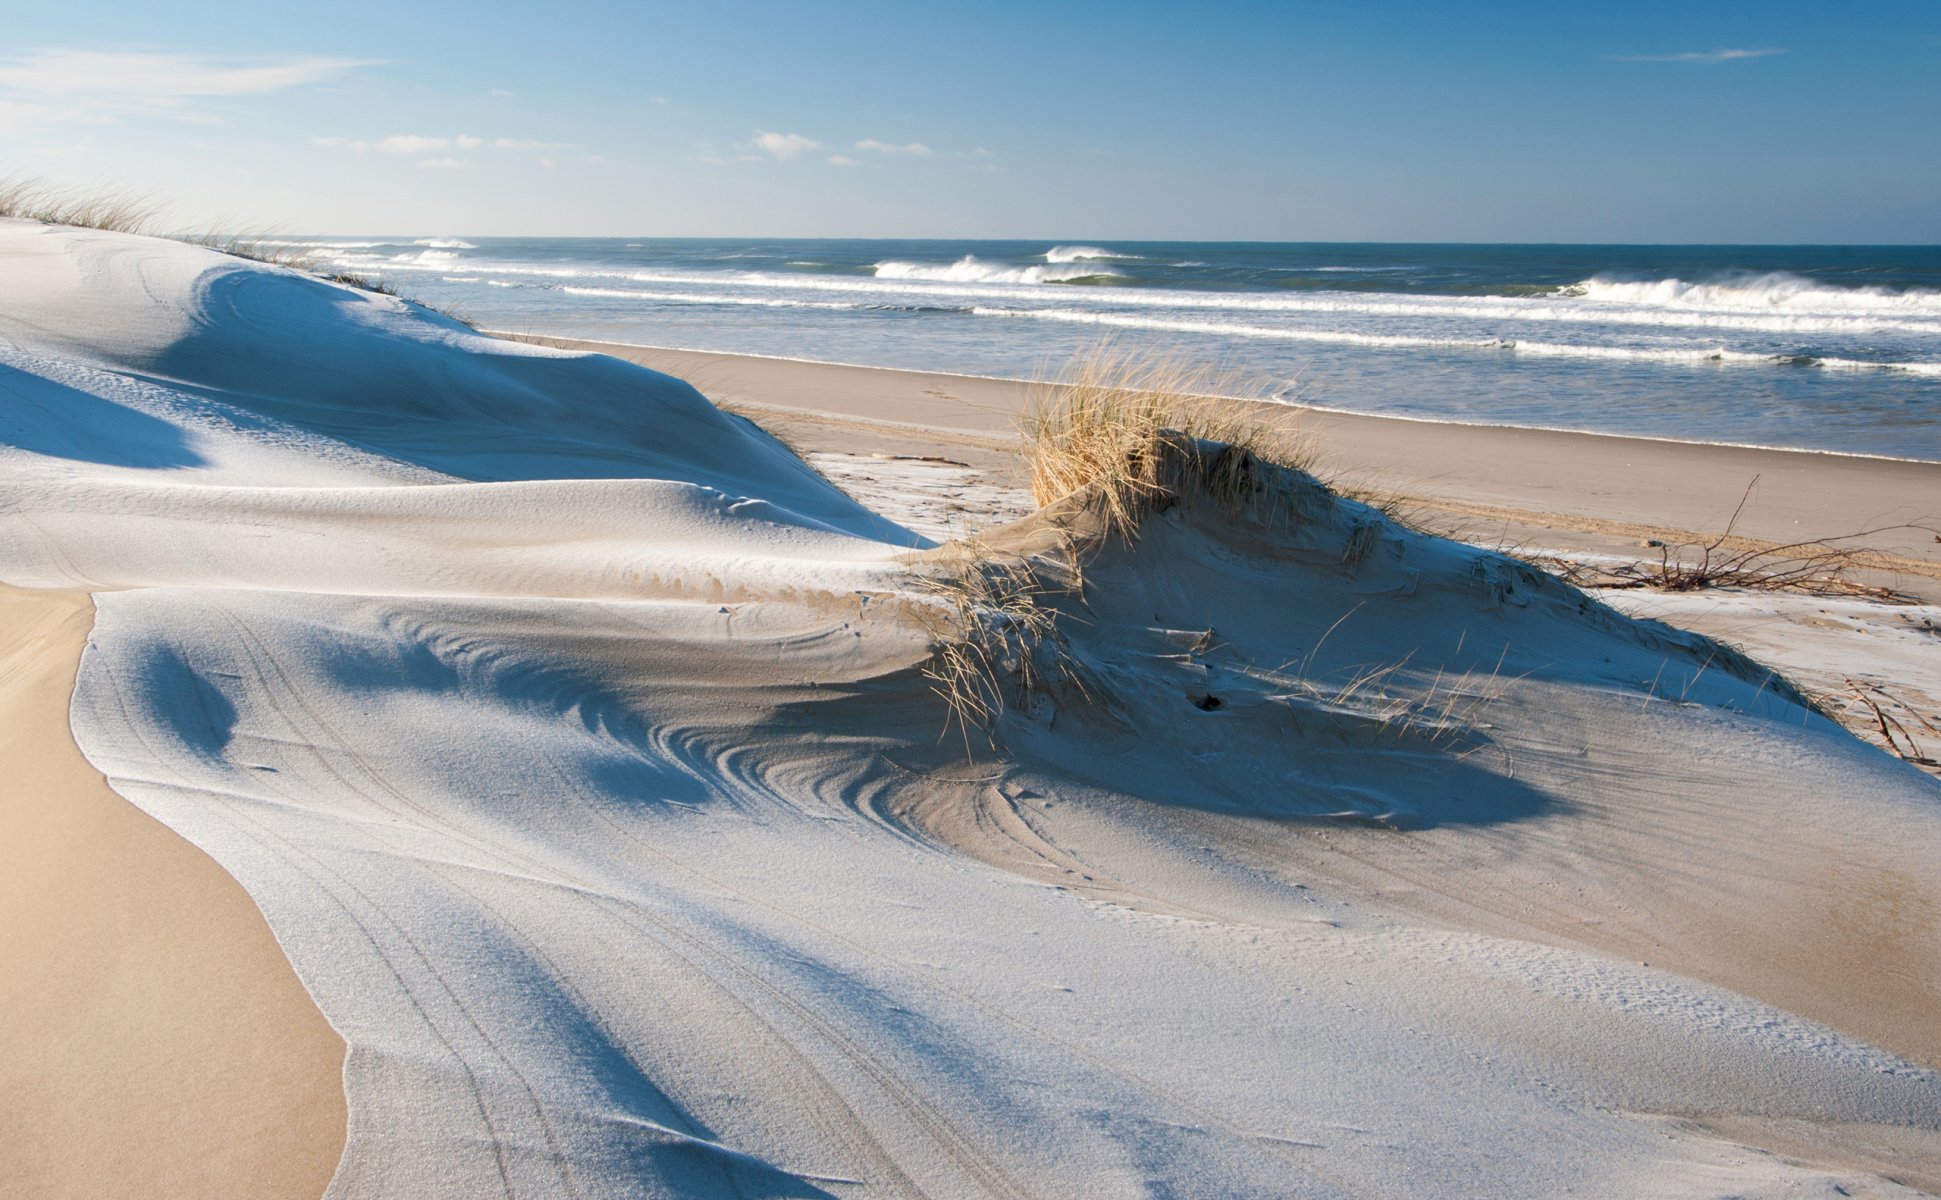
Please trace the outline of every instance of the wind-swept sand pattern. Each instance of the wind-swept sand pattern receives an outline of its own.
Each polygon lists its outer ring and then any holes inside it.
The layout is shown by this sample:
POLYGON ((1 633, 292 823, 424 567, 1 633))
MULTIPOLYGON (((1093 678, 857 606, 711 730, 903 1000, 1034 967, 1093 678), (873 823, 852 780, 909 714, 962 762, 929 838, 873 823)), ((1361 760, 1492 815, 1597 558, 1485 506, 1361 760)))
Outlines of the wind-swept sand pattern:
MULTIPOLYGON (((989 744, 952 728, 929 680, 938 586, 962 561, 864 509, 683 384, 609 359, 492 341, 398 303, 182 246, 0 225, 0 253, 32 264, 33 304, 0 302, 0 369, 9 372, 0 576, 22 585, 106 588, 75 690, 75 736, 115 789, 209 852, 257 901, 317 1004, 347 1040, 348 1139, 331 1196, 1456 1196, 1910 1193, 1938 1127, 1935 889, 1941 817, 1934 781, 1853 740, 1758 666, 1700 638, 1623 618, 1520 563, 1407 531, 1299 476, 1261 467, 1262 501, 1238 515, 1188 501, 1086 560, 1084 594, 1048 590, 1072 687, 1020 689, 989 744)), ((986 535, 991 549, 1058 568, 1057 548, 1098 536, 1076 501, 986 535)))

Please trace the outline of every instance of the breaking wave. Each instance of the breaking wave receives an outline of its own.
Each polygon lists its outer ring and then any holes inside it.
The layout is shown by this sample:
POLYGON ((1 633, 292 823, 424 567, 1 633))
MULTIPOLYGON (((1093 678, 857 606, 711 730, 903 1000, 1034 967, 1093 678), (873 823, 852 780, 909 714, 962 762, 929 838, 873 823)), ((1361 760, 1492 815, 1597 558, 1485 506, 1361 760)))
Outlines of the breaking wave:
POLYGON ((1027 319, 1121 329, 1369 347, 1507 351, 1521 356, 1696 365, 1717 364, 1809 367, 1849 371, 1889 371, 1927 377, 1941 377, 1941 362, 1856 359, 1808 353, 1773 353, 1730 349, 1721 345, 1676 347, 1591 345, 1522 340, 1510 337, 1380 333, 1333 329, 1295 328, 1232 321, 1180 319, 1073 309, 1015 309, 978 306, 970 310, 976 316, 1027 319))
POLYGON ((940 265, 888 260, 876 263, 873 268, 876 279, 959 283, 1071 283, 1120 276, 1120 272, 1093 266, 1037 266, 1017 267, 985 262, 967 254, 949 265, 940 265))
POLYGON ((1048 263, 1059 264, 1093 260, 1140 260, 1142 256, 1125 254, 1107 249, 1082 245, 1057 245, 1046 251, 1043 256, 1048 263))
POLYGON ((1833 286, 1788 272, 1728 276, 1710 281, 1688 281, 1680 279, 1630 280, 1594 277, 1560 290, 1556 295, 1593 301, 1683 310, 1731 309, 1782 310, 1864 314, 1917 314, 1941 317, 1941 291, 1917 288, 1898 291, 1879 287, 1833 286))

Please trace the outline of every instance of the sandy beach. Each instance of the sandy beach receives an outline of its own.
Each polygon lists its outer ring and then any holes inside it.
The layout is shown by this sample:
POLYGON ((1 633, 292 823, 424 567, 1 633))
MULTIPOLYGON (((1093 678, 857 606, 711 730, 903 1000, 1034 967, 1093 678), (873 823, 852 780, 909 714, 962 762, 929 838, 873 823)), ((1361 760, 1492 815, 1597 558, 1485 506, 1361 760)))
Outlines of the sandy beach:
MULTIPOLYGON (((1881 529, 1864 540, 1887 570, 1923 596, 1941 596, 1941 542, 1931 530, 1883 527, 1941 522, 1941 464, 1507 427, 1439 423, 1259 404, 1246 409, 1252 419, 1279 423, 1316 446, 1318 472, 1346 487, 1395 497, 1437 526, 1478 544, 1527 545, 1638 555, 1643 538, 1694 542, 1722 532, 1755 479, 1759 480, 1734 530, 1745 538, 1783 544, 1881 529)), ((605 353, 688 379, 717 401, 769 411, 810 449, 985 454, 977 465, 1000 473, 1015 462, 1015 430, 1033 389, 1023 382, 533 336, 537 343, 605 353), (819 436, 814 429, 831 417, 854 419, 819 436)))
MULTIPOLYGON (((1878 534, 1870 572, 1931 603, 1638 596, 1620 612, 1513 558, 1427 533, 1267 462, 1226 495, 1197 451, 1156 445, 1168 491, 1131 539, 1114 535, 1094 490, 1031 507, 1009 434, 1026 393, 1020 383, 608 345, 492 339, 403 301, 172 241, 0 222, 0 565, 10 845, 8 1137, 31 1150, 7 1195, 212 1195, 451 1196, 1108 1196, 1154 1192, 1302 1196, 1927 1194, 1941 1188, 1941 793, 1933 777, 1852 735, 1802 691, 1876 675, 1931 701, 1941 547, 1925 529, 1878 534)), ((1941 465, 1288 411, 1331 475, 1478 541, 1608 555, 1721 531, 1752 477, 1761 481, 1734 532, 1781 544, 1936 518, 1941 465)))
POLYGON ((115 794, 74 748, 66 720, 75 669, 94 614, 86 594, 0 590, 0 769, 7 779, 0 817, 8 864, 0 876, 0 950, 8 966, 0 982, 0 1133, 8 1145, 0 1192, 7 1197, 315 1197, 328 1184, 343 1143, 342 1042, 310 1001, 248 894, 204 853, 115 794))

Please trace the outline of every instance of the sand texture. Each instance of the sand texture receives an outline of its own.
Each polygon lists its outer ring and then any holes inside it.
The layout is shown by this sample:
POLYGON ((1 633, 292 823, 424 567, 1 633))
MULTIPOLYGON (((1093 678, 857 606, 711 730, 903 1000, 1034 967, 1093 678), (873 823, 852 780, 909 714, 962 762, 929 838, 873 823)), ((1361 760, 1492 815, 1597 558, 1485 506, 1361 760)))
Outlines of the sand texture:
POLYGON ((1108 536, 1083 494, 984 533, 980 559, 873 512, 686 383, 604 356, 494 340, 397 301, 172 243, 0 222, 0 263, 19 287, 0 295, 0 580, 104 590, 74 690, 73 736, 116 791, 209 853, 259 905, 307 990, 347 1043, 348 1133, 330 1197, 932 1196, 1896 1196, 1929 1187, 1941 1112, 1941 786, 1814 713, 1784 679, 1715 641, 1620 614, 1519 561, 1410 530, 1296 472, 1254 463, 1238 508, 1184 490, 1131 545, 1108 536), (988 666, 989 727, 954 724, 932 684, 950 646, 973 646, 988 666))

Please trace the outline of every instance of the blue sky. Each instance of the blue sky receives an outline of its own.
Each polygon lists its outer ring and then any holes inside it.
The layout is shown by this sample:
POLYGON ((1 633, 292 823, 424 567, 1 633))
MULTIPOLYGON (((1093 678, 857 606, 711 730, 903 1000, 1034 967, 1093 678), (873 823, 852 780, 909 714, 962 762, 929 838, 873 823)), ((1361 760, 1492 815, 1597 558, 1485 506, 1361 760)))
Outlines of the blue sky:
POLYGON ((77 184, 128 182, 175 200, 180 221, 324 232, 1638 242, 1941 242, 1941 3, 1424 4, 596 3, 339 3, 332 6, 102 0, 86 6, 39 5, 10 17, 0 60, 0 168, 77 184))

